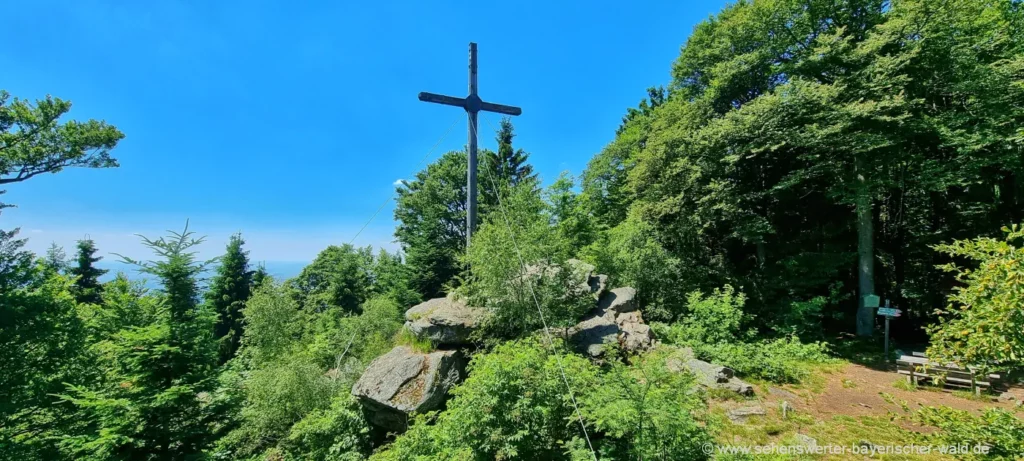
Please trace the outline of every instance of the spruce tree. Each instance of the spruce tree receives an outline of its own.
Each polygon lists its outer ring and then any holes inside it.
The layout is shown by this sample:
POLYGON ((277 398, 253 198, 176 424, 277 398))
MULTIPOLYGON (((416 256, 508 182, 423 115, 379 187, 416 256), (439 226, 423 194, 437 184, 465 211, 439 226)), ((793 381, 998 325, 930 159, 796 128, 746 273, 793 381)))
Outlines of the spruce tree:
POLYGON ((249 270, 248 253, 242 249, 244 241, 239 233, 231 236, 217 272, 206 295, 206 301, 217 316, 214 332, 215 338, 220 342, 219 351, 219 363, 223 364, 232 358, 237 350, 242 333, 242 311, 253 289, 253 272, 249 270))
POLYGON ((259 263, 257 267, 252 276, 251 283, 251 291, 253 292, 264 283, 265 280, 271 276, 267 271, 265 266, 263 263, 259 263))
POLYGON ((122 256, 122 262, 138 267, 139 272, 154 276, 161 286, 159 293, 162 308, 151 324, 123 329, 94 347, 101 356, 98 362, 105 379, 92 382, 85 386, 70 386, 62 398, 76 407, 87 433, 61 441, 72 459, 201 459, 203 451, 218 434, 220 423, 219 407, 209 398, 215 387, 216 351, 212 340, 213 316, 200 301, 198 277, 212 261, 197 261, 192 248, 202 242, 204 238, 195 238, 186 225, 185 231, 156 239, 142 238, 144 244, 159 258, 153 261, 140 261, 122 256))
POLYGON ((46 269, 54 273, 65 274, 70 268, 64 248, 56 244, 56 242, 52 242, 50 247, 47 250, 43 259, 43 263, 46 269))
POLYGON ((78 251, 76 260, 78 264, 70 270, 71 274, 78 277, 75 283, 75 287, 74 291, 76 299, 80 303, 85 303, 98 304, 102 302, 102 286, 98 279, 109 271, 94 267, 94 264, 103 258, 94 256, 97 250, 94 243, 91 239, 84 239, 77 242, 78 251))
POLYGON ((522 149, 515 149, 512 143, 515 136, 513 125, 509 117, 505 117, 501 120, 496 139, 499 148, 497 152, 487 151, 483 153, 485 167, 487 171, 481 172, 482 210, 482 214, 497 206, 499 194, 504 198, 508 191, 522 183, 536 180, 536 176, 531 165, 527 163, 529 155, 522 149))

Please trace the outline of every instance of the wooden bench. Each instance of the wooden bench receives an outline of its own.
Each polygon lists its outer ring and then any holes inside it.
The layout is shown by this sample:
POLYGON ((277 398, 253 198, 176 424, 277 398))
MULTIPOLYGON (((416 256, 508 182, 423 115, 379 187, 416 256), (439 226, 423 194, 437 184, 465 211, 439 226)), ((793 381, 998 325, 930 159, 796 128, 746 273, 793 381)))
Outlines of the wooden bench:
POLYGON ((917 385, 920 380, 929 380, 935 383, 940 382, 945 385, 953 387, 970 389, 974 391, 979 396, 982 388, 990 388, 1002 378, 997 374, 989 374, 985 376, 979 376, 969 368, 965 369, 949 364, 942 366, 931 362, 926 358, 915 354, 910 356, 904 355, 897 360, 897 373, 907 376, 907 381, 917 385))

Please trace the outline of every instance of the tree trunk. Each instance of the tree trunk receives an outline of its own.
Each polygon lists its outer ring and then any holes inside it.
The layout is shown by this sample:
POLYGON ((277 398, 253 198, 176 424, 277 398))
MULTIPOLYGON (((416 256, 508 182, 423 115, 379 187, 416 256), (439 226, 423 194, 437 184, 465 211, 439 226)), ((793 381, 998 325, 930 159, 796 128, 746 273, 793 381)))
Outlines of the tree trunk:
POLYGON ((872 205, 872 201, 867 183, 867 174, 859 157, 856 163, 856 178, 857 182, 856 203, 858 246, 858 281, 859 293, 856 326, 858 336, 869 336, 873 334, 874 318, 873 308, 866 306, 865 301, 866 296, 875 294, 874 279, 874 235, 872 205))

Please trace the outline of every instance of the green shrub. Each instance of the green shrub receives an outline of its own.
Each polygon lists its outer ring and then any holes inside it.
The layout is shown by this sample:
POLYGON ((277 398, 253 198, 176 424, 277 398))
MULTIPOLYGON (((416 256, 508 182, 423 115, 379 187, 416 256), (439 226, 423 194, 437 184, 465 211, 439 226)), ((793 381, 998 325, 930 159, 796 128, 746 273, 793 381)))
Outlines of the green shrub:
POLYGON ((691 376, 668 371, 665 366, 666 354, 653 352, 630 365, 617 362, 602 370, 584 358, 559 350, 551 354, 538 339, 530 338, 498 345, 492 352, 477 355, 470 364, 469 378, 454 390, 446 411, 419 416, 410 429, 373 457, 378 460, 593 459, 580 428, 578 417, 564 383, 561 366, 571 387, 595 449, 601 459, 704 459, 700 444, 710 441, 702 395, 695 392, 691 376))
POLYGON ((812 365, 833 362, 825 343, 802 343, 795 335, 767 340, 755 340, 753 331, 744 331, 742 326, 750 321, 742 314, 746 297, 728 285, 723 288, 714 290, 711 295, 705 296, 698 292, 691 292, 687 298, 687 316, 675 324, 653 323, 652 328, 656 336, 668 343, 692 348, 698 359, 730 367, 743 376, 760 378, 778 383, 797 383, 806 377, 812 365))
POLYGON ((585 311, 593 307, 593 299, 586 287, 582 289, 571 270, 558 270, 567 268, 571 244, 563 240, 551 222, 552 218, 539 194, 528 184, 514 189, 511 195, 504 199, 502 211, 491 212, 476 233, 464 259, 470 269, 457 293, 473 305, 484 306, 493 309, 493 315, 481 331, 483 338, 516 338, 542 327, 538 304, 549 327, 563 327, 575 324, 585 311))
POLYGON ((1002 459, 1011 460, 1024 458, 1024 422, 1009 411, 995 408, 987 408, 980 416, 970 412, 944 407, 927 407, 922 409, 915 415, 917 420, 923 424, 936 427, 941 430, 929 436, 936 442, 945 446, 964 445, 972 449, 977 445, 990 447, 987 454, 974 454, 963 456, 967 458, 986 459, 1002 459))
POLYGON ((956 273, 956 279, 963 284, 954 288, 947 309, 939 311, 940 322, 927 328, 932 337, 928 354, 933 360, 973 366, 983 371, 1024 366, 1024 270, 1024 247, 1016 243, 1024 238, 1024 228, 1014 224, 1011 229, 1004 227, 1005 239, 980 238, 972 240, 960 240, 948 245, 938 245, 936 249, 951 256, 965 258, 978 262, 976 269, 963 268, 951 263, 941 267, 945 270, 956 273))

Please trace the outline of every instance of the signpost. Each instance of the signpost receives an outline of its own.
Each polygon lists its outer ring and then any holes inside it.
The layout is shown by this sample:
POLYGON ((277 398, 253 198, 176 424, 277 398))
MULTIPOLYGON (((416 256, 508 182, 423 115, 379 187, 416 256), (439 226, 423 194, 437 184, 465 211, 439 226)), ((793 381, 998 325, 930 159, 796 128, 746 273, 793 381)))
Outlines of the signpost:
MULTIPOLYGON (((888 362, 889 344, 889 323, 891 318, 897 317, 901 316, 902 311, 896 308, 890 308, 888 299, 886 302, 886 306, 878 308, 877 315, 884 316, 885 320, 884 335, 885 336, 884 343, 884 353, 885 361, 888 362)), ((876 305, 877 307, 877 300, 876 305)))

